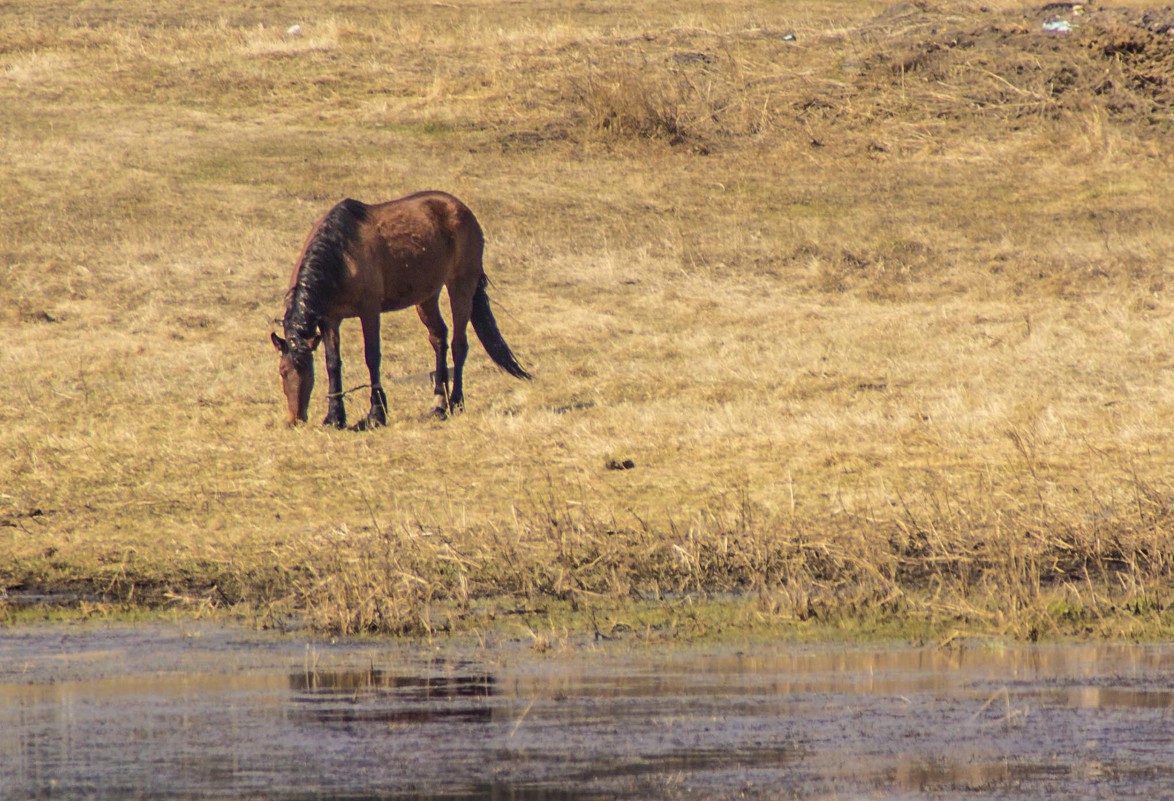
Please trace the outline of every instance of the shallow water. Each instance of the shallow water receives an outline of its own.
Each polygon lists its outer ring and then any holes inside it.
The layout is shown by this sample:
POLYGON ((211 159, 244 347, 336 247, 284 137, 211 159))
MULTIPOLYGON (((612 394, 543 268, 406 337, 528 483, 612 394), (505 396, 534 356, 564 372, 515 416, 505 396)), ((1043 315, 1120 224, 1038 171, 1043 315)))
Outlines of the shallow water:
POLYGON ((1174 646, 967 647, 959 649, 759 646, 743 651, 708 649, 621 652, 583 649, 570 656, 536 657, 517 645, 465 650, 378 644, 309 644, 222 629, 118 626, 29 629, 0 633, 0 799, 416 798, 545 800, 655 798, 1174 798, 1174 646))

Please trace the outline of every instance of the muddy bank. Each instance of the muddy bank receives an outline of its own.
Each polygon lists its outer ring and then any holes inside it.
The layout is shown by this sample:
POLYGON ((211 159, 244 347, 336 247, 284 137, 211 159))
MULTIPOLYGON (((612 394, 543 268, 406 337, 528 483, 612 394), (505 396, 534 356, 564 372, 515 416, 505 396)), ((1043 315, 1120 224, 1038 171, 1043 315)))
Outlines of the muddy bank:
POLYGON ((580 651, 570 656, 536 657, 517 644, 463 650, 392 644, 334 644, 264 637, 220 628, 115 626, 8 630, 0 638, 0 792, 5 798, 391 798, 507 799, 864 797, 947 798, 1164 797, 1174 792, 1174 646, 965 647, 957 649, 760 646, 742 651, 700 648, 662 652, 580 651))

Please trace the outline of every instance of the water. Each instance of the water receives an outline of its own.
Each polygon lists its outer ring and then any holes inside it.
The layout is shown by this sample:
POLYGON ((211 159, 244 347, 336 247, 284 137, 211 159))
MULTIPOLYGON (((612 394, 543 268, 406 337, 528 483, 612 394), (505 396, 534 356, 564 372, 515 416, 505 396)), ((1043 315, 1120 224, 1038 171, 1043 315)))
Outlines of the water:
POLYGON ((584 649, 556 658, 534 656, 519 645, 464 650, 390 644, 309 644, 222 629, 118 626, 29 629, 0 633, 0 799, 506 799, 879 798, 1174 798, 1174 646, 965 647, 961 649, 759 646, 743 651, 712 649, 619 652, 584 649))

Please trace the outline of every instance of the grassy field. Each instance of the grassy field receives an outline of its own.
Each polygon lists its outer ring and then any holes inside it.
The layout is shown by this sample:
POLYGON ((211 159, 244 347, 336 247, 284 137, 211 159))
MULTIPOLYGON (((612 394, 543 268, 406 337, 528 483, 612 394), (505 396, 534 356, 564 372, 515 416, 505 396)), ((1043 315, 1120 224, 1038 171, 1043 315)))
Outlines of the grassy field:
MULTIPOLYGON (((25 0, 0 11, 0 620, 28 619, 63 601, 83 616, 149 609, 245 616, 263 626, 307 625, 331 633, 517 630, 545 643, 562 632, 687 637, 731 631, 781 636, 835 631, 1045 636, 1169 637, 1174 631, 1174 41, 1174 11, 1134 2, 1072 14, 1006 2, 890 5, 876 0, 712 3, 380 3, 60 2, 25 0), (300 243, 318 215, 347 195, 373 202, 432 187, 458 194, 482 220, 498 324, 535 381, 520 383, 496 370, 476 343, 468 360, 466 413, 445 423, 428 420, 431 349, 413 312, 385 316, 383 342, 391 424, 363 434, 325 430, 322 366, 309 426, 287 429, 270 335, 300 243), (1056 13, 1074 26, 1068 34, 1041 30, 1056 13)), ((343 325, 345 386, 366 384, 358 324, 343 325)), ((366 391, 347 398, 352 421, 366 412, 366 391)))

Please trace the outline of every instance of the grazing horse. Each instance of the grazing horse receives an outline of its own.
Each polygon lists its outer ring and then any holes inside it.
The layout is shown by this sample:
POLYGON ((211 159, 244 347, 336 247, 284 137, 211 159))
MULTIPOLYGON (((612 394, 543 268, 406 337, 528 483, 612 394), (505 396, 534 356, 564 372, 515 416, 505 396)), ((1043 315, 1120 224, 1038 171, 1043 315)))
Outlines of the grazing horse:
POLYGON ((306 421, 314 379, 312 352, 324 341, 328 388, 328 411, 323 423, 340 429, 346 426, 340 347, 340 321, 357 316, 362 326, 366 364, 370 375, 371 409, 356 430, 386 424, 387 402, 380 380, 380 314, 415 306, 435 353, 434 392, 439 398, 434 414, 442 418, 463 408, 463 370, 468 350, 466 327, 469 321, 492 360, 515 378, 530 379, 502 337, 490 309, 482 260, 484 244, 483 232, 473 213, 460 200, 443 192, 424 192, 372 206, 349 198, 332 207, 311 229, 289 282, 283 322, 284 339, 273 332, 270 339, 280 355, 279 370, 291 425, 306 421), (449 335, 438 304, 441 287, 448 288, 452 318, 452 383, 450 391, 447 357, 449 335))

